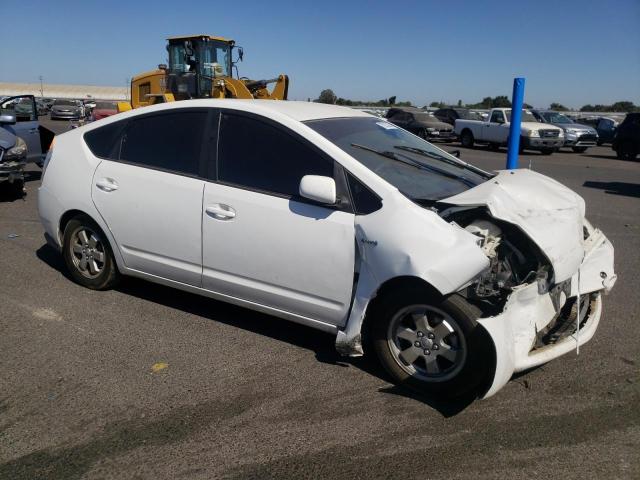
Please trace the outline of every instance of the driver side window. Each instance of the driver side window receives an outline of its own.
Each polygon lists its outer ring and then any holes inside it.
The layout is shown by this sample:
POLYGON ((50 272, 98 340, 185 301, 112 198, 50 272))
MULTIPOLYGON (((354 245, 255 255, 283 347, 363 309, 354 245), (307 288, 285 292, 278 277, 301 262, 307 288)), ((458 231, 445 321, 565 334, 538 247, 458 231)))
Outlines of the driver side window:
POLYGON ((493 111, 491 117, 490 122, 493 123, 504 123, 504 115, 502 111, 493 111))
POLYGON ((229 185, 290 198, 299 196, 299 184, 304 175, 319 175, 333 178, 334 167, 333 162, 282 130, 262 121, 248 116, 224 113, 221 120, 218 148, 218 181, 229 185))

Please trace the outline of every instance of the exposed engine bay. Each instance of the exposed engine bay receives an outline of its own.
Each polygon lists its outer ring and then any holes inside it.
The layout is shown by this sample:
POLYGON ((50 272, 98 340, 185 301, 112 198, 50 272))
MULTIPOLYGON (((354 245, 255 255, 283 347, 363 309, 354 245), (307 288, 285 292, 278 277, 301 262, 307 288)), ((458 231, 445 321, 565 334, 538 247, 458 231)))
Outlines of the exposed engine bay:
POLYGON ((537 282, 541 293, 546 292, 552 280, 552 270, 548 261, 536 245, 517 227, 506 222, 494 219, 484 208, 452 208, 441 211, 440 215, 478 237, 478 245, 490 261, 490 266, 477 280, 467 287, 465 293, 468 299, 476 303, 486 312, 501 311, 513 287, 520 285, 537 282))

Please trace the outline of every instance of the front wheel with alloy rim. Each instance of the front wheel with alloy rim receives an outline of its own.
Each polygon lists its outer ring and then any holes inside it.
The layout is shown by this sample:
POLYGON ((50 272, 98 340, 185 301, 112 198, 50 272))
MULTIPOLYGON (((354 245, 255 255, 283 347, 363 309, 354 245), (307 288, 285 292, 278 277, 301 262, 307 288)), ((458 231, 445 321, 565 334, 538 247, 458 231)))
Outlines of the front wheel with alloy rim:
POLYGON ((85 215, 81 215, 70 220, 65 227, 63 241, 63 256, 67 267, 71 275, 76 282, 90 289, 103 290, 113 287, 119 279, 119 273, 113 257, 112 251, 103 232, 95 222, 85 215))
POLYGON ((476 322, 481 311, 457 294, 441 298, 433 298, 423 291, 408 291, 382 300, 381 304, 374 314, 371 334, 374 348, 382 364, 397 383, 419 391, 446 397, 454 397, 473 393, 486 378, 491 365, 491 355, 485 355, 486 350, 485 338, 476 322))

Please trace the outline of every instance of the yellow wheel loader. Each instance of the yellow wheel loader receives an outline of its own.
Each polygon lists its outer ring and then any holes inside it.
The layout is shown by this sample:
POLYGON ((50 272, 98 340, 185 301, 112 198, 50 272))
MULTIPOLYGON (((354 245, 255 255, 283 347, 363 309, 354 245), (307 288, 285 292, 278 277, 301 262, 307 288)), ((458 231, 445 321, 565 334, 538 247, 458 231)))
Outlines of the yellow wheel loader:
POLYGON ((287 99, 289 81, 287 75, 280 75, 276 78, 265 80, 250 80, 246 78, 233 78, 232 72, 238 61, 242 61, 243 55, 242 47, 236 46, 234 40, 206 35, 171 37, 167 39, 167 46, 169 65, 158 65, 158 69, 140 74, 131 79, 131 102, 118 102, 118 112, 164 102, 197 98, 227 98, 281 100, 287 99), (273 83, 275 84, 270 92, 267 87, 273 83), (234 53, 238 56, 235 61, 231 58, 234 53))

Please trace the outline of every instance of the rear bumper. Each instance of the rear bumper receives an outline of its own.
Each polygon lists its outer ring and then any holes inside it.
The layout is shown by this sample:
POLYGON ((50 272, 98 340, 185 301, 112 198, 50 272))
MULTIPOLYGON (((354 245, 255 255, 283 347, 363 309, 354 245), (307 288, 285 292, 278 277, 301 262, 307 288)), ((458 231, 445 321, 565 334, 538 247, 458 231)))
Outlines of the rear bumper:
POLYGON ((569 313, 555 304, 551 293, 539 293, 537 283, 523 285, 514 289, 509 298, 502 313, 498 315, 479 319, 478 323, 490 334, 495 350, 496 362, 493 380, 484 397, 490 397, 506 384, 514 373, 536 367, 578 348, 586 343, 593 337, 600 321, 602 310, 601 292, 607 292, 615 285, 616 277, 613 268, 613 246, 600 231, 595 230, 585 246, 585 257, 578 271, 571 279, 567 292, 567 306, 575 305, 569 313), (557 326, 564 328, 564 334, 551 340, 541 334, 557 326), (577 308, 578 298, 582 299, 581 308, 577 308))

